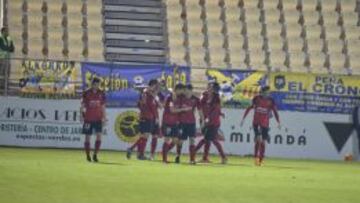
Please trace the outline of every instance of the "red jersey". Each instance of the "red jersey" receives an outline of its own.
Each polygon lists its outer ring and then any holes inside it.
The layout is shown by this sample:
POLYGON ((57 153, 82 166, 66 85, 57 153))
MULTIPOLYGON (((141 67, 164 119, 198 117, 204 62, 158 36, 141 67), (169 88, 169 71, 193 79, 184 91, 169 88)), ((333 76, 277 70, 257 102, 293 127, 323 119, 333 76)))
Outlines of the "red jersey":
POLYGON ((191 111, 181 112, 179 116, 180 123, 191 124, 196 123, 195 113, 194 115, 194 113, 195 109, 200 110, 200 99, 195 96, 193 96, 189 98, 185 97, 182 98, 181 105, 183 108, 186 107, 191 107, 192 109, 191 111))
POLYGON ((209 94, 208 97, 207 101, 204 108, 206 109, 206 112, 204 112, 204 117, 206 122, 205 125, 210 126, 220 127, 221 122, 221 118, 220 118, 222 114, 221 109, 221 103, 219 94, 209 94))
POLYGON ((103 119, 104 114, 103 110, 103 106, 106 102, 105 95, 103 91, 90 89, 84 92, 82 96, 82 103, 85 108, 84 119, 85 122, 89 122, 100 121, 103 119))
POLYGON ((158 118, 158 114, 157 107, 158 109, 158 104, 155 97, 153 95, 149 90, 145 89, 141 95, 138 103, 138 107, 140 110, 140 120, 147 120, 154 121, 158 118))
POLYGON ((173 97, 173 95, 171 94, 166 98, 164 108, 163 118, 162 120, 163 124, 170 125, 174 125, 178 124, 179 120, 178 114, 176 113, 171 113, 171 109, 170 111, 171 106, 174 106, 173 97))
POLYGON ((253 125, 260 125, 260 126, 268 128, 269 126, 269 121, 271 112, 274 112, 274 115, 278 123, 279 121, 279 116, 277 110, 276 105, 273 99, 269 97, 265 97, 260 95, 254 98, 252 102, 252 106, 248 107, 246 110, 243 118, 245 118, 251 109, 254 108, 254 112, 253 125))

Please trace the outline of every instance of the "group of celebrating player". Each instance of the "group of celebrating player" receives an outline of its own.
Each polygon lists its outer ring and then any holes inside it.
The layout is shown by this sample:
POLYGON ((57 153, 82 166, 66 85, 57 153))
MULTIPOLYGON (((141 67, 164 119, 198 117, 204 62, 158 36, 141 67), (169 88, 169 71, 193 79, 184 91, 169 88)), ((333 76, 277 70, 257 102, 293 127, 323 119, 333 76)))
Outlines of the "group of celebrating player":
MULTIPOLYGON (((137 158, 140 160, 154 159, 155 152, 159 135, 164 135, 164 142, 162 148, 162 161, 169 164, 168 154, 176 145, 176 154, 175 163, 180 163, 183 142, 189 139, 189 148, 190 164, 196 164, 196 154, 204 145, 204 152, 201 162, 210 162, 208 157, 211 144, 216 147, 221 157, 221 163, 226 165, 227 159, 220 141, 224 138, 219 134, 219 130, 221 123, 221 117, 225 116, 221 110, 221 104, 219 92, 220 88, 219 84, 215 82, 209 83, 207 88, 202 94, 200 98, 196 97, 191 84, 179 84, 175 85, 174 90, 165 94, 161 94, 161 82, 152 78, 146 88, 142 89, 138 103, 139 113, 139 125, 140 137, 132 146, 128 148, 126 156, 129 160, 134 150, 137 149, 137 158), (147 143, 149 137, 152 137, 151 143, 150 158, 145 157, 145 151, 147 143), (204 137, 196 145, 195 140, 196 134, 202 134, 204 137), (201 133, 198 133, 196 129, 197 117, 199 121, 201 133), (160 120, 159 109, 163 109, 162 119, 160 120)), ((84 144, 86 155, 88 161, 98 161, 97 154, 100 148, 102 127, 106 121, 105 104, 105 95, 99 88, 99 81, 96 77, 92 82, 92 87, 83 93, 82 103, 81 107, 83 126, 83 132, 86 136, 84 144), (96 135, 95 148, 92 159, 90 155, 90 135, 95 131, 96 135)), ((265 141, 270 138, 268 134, 269 128, 269 119, 273 113, 280 127, 279 116, 277 112, 275 103, 268 94, 269 88, 263 87, 260 94, 254 98, 251 106, 247 108, 241 122, 242 127, 245 118, 251 109, 254 109, 254 113, 253 126, 255 134, 255 151, 254 153, 256 165, 261 165, 265 154, 265 141)))
MULTIPOLYGON (((159 129, 165 138, 162 149, 162 159, 164 163, 168 163, 167 154, 175 145, 177 149, 175 162, 179 164, 183 142, 189 139, 189 147, 190 163, 195 164, 196 151, 200 149, 205 144, 204 156, 202 161, 208 162, 208 156, 211 141, 216 146, 220 153, 222 159, 222 163, 226 163, 227 159, 223 151, 222 147, 217 138, 218 132, 220 125, 221 110, 220 99, 218 92, 220 88, 217 83, 211 83, 200 99, 193 94, 193 88, 191 84, 186 85, 180 84, 175 85, 174 90, 170 93, 161 101, 158 96, 160 91, 160 83, 156 80, 150 80, 148 88, 143 89, 138 105, 140 112, 140 118, 139 129, 141 134, 139 140, 127 150, 127 157, 130 158, 133 149, 138 146, 138 159, 142 160, 146 159, 144 155, 144 151, 146 147, 147 140, 149 136, 159 134, 157 131, 159 129), (204 140, 195 147, 196 125, 196 112, 197 112, 202 131, 204 135, 204 140), (160 128, 158 109, 163 107, 162 124, 160 128)), ((150 159, 152 159, 156 146, 156 142, 153 137, 152 142, 150 159)))

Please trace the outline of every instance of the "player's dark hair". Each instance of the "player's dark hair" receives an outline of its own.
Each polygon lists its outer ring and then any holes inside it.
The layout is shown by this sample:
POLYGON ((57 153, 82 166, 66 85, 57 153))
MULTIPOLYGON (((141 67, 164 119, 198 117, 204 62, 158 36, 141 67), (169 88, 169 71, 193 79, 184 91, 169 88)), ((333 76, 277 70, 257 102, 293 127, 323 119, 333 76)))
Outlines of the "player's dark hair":
POLYGON ((178 84, 176 84, 174 89, 177 90, 179 90, 184 89, 184 85, 180 83, 178 84))
POLYGON ((187 90, 193 90, 193 86, 191 84, 187 84, 186 87, 187 90))
POLYGON ((262 87, 261 88, 261 92, 266 92, 270 90, 270 87, 268 86, 264 86, 262 87))
POLYGON ((153 86, 158 84, 159 83, 157 79, 151 79, 148 84, 149 86, 153 86))
POLYGON ((100 79, 95 77, 95 78, 92 79, 92 84, 96 83, 100 83, 100 79))
POLYGON ((219 92, 220 90, 220 85, 216 82, 215 81, 212 85, 212 88, 215 92, 219 92))
POLYGON ((5 30, 9 28, 6 27, 2 27, 1 29, 1 33, 5 31, 5 30))

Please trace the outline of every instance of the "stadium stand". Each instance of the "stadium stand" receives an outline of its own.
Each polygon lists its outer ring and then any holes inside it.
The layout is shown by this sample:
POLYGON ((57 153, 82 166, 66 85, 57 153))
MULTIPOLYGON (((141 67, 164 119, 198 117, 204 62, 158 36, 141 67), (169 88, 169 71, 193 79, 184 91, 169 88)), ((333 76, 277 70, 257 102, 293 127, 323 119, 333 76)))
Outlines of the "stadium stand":
POLYGON ((166 44, 164 34, 164 9, 161 0, 143 1, 145 0, 125 0, 121 1, 113 0, 103 0, 104 11, 103 13, 104 17, 105 45, 105 59, 108 61, 112 61, 130 63, 154 63, 152 64, 166 63, 166 44))
MULTIPOLYGON (((14 58, 87 61, 108 61, 126 63, 173 63, 193 67, 192 76, 195 86, 203 86, 206 68, 217 68, 248 69, 270 71, 283 71, 352 74, 360 74, 360 2, 356 0, 276 0, 272 1, 258 0, 102 0, 84 0, 80 1, 62 0, 33 0, 11 1, 7 0, 6 4, 4 23, 10 27, 10 32, 16 46, 14 58)), ((17 80, 21 75, 19 60, 12 63, 12 79, 17 80)))
MULTIPOLYGON (((11 16, 7 23, 10 29, 10 33, 15 43, 16 49, 12 57, 18 59, 56 60, 73 61, 104 61, 104 52, 102 22, 102 0, 85 0, 81 1, 59 0, 24 0, 22 1, 7 1, 7 15, 11 16)), ((22 77, 21 60, 11 60, 11 78, 13 83, 12 87, 16 87, 18 79, 22 77)))
POLYGON ((167 7, 168 21, 171 27, 168 31, 170 41, 169 46, 170 53, 174 51, 177 57, 173 60, 171 53, 169 61, 175 61, 179 63, 190 64, 194 67, 217 68, 246 68, 260 70, 274 70, 306 72, 337 73, 342 74, 359 73, 360 67, 358 62, 359 54, 359 3, 355 0, 281 0, 275 1, 253 0, 230 0, 208 1, 201 0, 173 1, 167 0, 167 7), (178 38, 181 29, 185 39, 188 34, 190 47, 172 46, 178 38), (186 59, 187 54, 180 52, 190 50, 190 57, 186 59), (189 28, 185 31, 181 28, 186 22, 189 28), (185 22, 181 22, 181 18, 184 13, 186 13, 185 22), (201 41, 205 42, 201 48, 201 41), (206 53, 210 54, 206 58, 206 53), (183 59, 179 58, 184 55, 183 59))

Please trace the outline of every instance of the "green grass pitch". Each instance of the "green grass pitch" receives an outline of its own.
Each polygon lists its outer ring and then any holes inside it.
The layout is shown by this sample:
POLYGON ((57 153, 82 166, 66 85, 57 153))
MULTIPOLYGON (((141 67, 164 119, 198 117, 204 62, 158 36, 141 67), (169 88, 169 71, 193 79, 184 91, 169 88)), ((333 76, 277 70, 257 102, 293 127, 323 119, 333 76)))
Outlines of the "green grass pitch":
POLYGON ((187 164, 188 157, 183 157, 183 163, 178 165, 174 164, 165 165, 159 161, 149 161, 125 160, 125 153, 115 152, 101 152, 99 157, 103 163, 87 163, 82 150, 33 149, 0 147, 0 203, 11 203, 25 202, 34 203, 90 203, 94 202, 115 203, 201 203, 224 202, 235 203, 242 202, 246 203, 257 202, 275 203, 282 202, 317 202, 334 202, 338 203, 346 202, 353 203, 360 202, 360 163, 352 163, 325 161, 267 159, 264 166, 259 167, 253 166, 253 160, 248 158, 230 157, 228 165, 220 165, 217 157, 211 157, 213 163, 193 166, 187 164))

